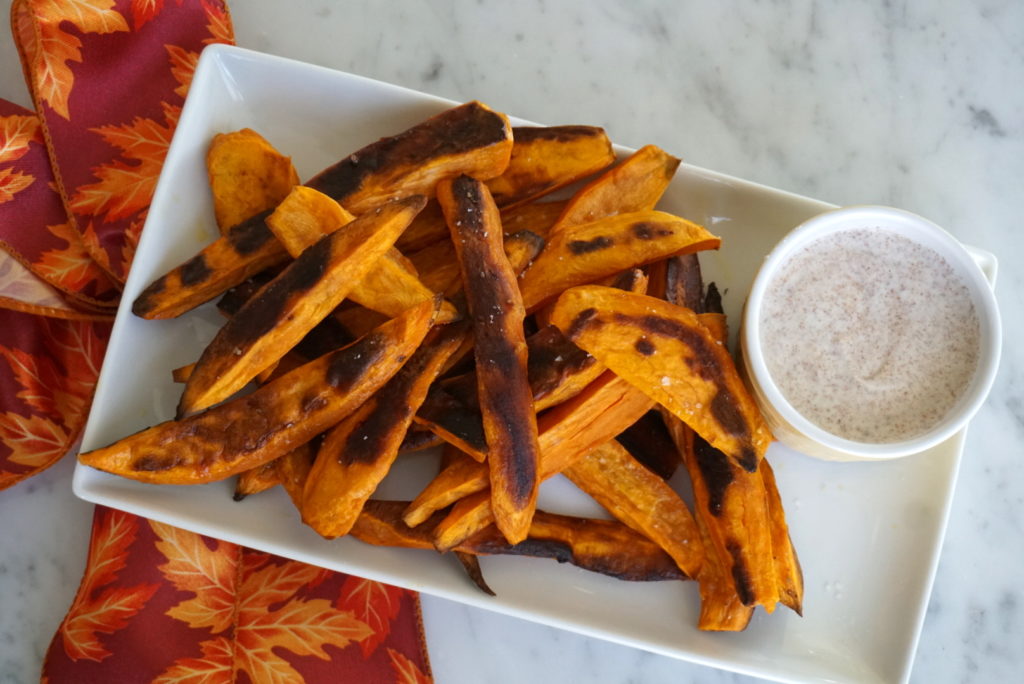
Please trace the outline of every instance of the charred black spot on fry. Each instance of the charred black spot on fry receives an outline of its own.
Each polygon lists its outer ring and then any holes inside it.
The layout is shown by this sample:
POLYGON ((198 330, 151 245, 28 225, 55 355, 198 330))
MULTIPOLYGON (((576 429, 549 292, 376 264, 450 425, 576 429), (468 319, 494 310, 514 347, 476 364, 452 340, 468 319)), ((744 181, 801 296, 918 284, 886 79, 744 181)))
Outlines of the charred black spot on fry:
POLYGON ((132 469, 138 472, 158 472, 172 469, 181 464, 182 459, 172 454, 173 455, 144 455, 133 462, 132 469))
POLYGON ((704 302, 704 308, 706 312, 713 313, 723 313, 722 299, 716 284, 713 282, 708 285, 708 287, 704 302))
POLYGON ((157 303, 156 298, 167 289, 167 276, 165 275, 160 277, 143 290, 133 303, 132 310, 133 314, 143 317, 154 309, 157 303))
POLYGON ((290 302, 298 295, 309 290, 322 278, 331 257, 331 240, 323 239, 306 250, 276 278, 243 306, 227 326, 223 329, 221 342, 229 349, 236 346, 248 345, 269 332, 279 323, 290 302))
POLYGON ((615 244, 613 239, 607 236, 598 236, 588 240, 574 240, 569 242, 567 246, 571 253, 578 256, 595 252, 610 248, 615 244))
POLYGON ((596 363, 596 359, 566 338, 555 326, 549 325, 528 338, 528 363, 527 367, 528 381, 535 400, 541 399, 562 384, 564 378, 579 373, 596 363))
POLYGON ((200 253, 182 265, 180 272, 181 283, 185 286, 193 286, 207 279, 211 275, 211 271, 206 262, 204 254, 200 253))
POLYGON ((648 340, 644 338, 638 338, 634 344, 634 348, 641 354, 645 356, 650 356, 654 354, 656 350, 655 346, 648 340))
POLYGON ((413 452, 437 446, 443 441, 440 438, 428 429, 414 425, 410 425, 405 434, 399 448, 399 452, 413 452))
POLYGON ((482 417, 478 409, 469 407, 456 399, 442 389, 435 386, 429 392, 427 397, 417 414, 424 420, 449 434, 458 438, 481 453, 486 453, 487 447, 483 429, 482 417))
POLYGON ((678 451, 658 409, 652 409, 616 437, 617 441, 640 463, 666 481, 672 477, 681 462, 678 451))
MULTIPOLYGON (((748 436, 749 430, 746 420, 733 401, 731 394, 720 389, 711 402, 710 408, 712 414, 721 427, 730 434, 740 438, 748 436)), ((754 464, 756 469, 756 458, 754 464)))
POLYGON ((622 272, 617 276, 611 284, 613 288, 631 292, 635 290, 639 281, 644 277, 644 271, 638 268, 633 268, 622 272))
POLYGON ((580 311, 576 316, 569 327, 567 334, 570 339, 578 337, 586 327, 590 324, 597 314, 597 310, 591 307, 580 311))
POLYGON ((259 213, 230 228, 226 236, 233 249, 240 255, 245 256, 254 253, 270 241, 276 239, 265 223, 265 219, 270 215, 271 211, 267 210, 259 213))
POLYGON ((689 308, 697 313, 703 313, 707 310, 702 298, 702 278, 698 255, 692 253, 671 258, 667 263, 667 284, 666 288, 667 300, 671 303, 689 308))
POLYGON ((673 231, 653 222, 639 222, 632 225, 632 232, 638 239, 646 241, 652 240, 661 237, 667 237, 673 235, 673 231))
POLYGON ((315 176, 307 185, 324 193, 341 202, 359 190, 367 179, 380 169, 389 167, 414 169, 427 160, 448 155, 454 155, 505 141, 507 137, 504 120, 500 116, 476 103, 469 103, 440 114, 398 135, 382 139, 349 156, 315 176))
POLYGON ((748 606, 753 605, 756 599, 749 571, 743 557, 743 550, 738 542, 731 540, 726 543, 727 550, 732 560, 731 567, 731 573, 733 577, 739 599, 743 604, 748 606))
POLYGON ((728 456, 713 447, 698 435, 694 435, 694 454, 699 471, 700 470, 708 490, 708 509, 714 516, 720 516, 722 512, 725 494, 735 478, 728 456))
POLYGON ((368 334, 355 343, 343 349, 334 352, 327 369, 326 380, 329 385, 342 392, 348 391, 352 387, 386 354, 387 339, 380 333, 375 331, 368 334))

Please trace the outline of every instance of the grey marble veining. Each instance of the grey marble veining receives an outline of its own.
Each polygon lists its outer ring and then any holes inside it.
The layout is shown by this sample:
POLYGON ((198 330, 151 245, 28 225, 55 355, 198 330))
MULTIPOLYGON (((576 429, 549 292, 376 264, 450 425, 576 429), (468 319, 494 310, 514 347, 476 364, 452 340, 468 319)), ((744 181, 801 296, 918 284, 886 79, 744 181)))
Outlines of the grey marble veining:
MULTIPOLYGON (((903 207, 935 220, 964 241, 996 253, 1001 262, 997 289, 1006 341, 1000 374, 990 398, 970 428, 944 547, 911 678, 913 682, 1017 681, 1024 668, 1024 597, 1018 575, 1024 556, 1024 356, 1015 341, 1024 336, 1024 231, 1019 230, 1024 163, 1024 6, 1011 0, 987 2, 755 2, 679 3, 662 1, 382 3, 364 2, 234 0, 231 5, 239 45, 349 71, 460 100, 475 98, 537 122, 601 124, 622 145, 659 144, 691 163, 839 204, 878 203, 903 207)), ((424 596, 423 605, 437 682, 735 682, 745 678, 424 596)), ((69 495, 69 462, 0 496, 0 683, 35 680, 40 658, 73 593, 84 561, 90 509, 69 495)), ((5 37, 0 43, 0 96, 27 104, 11 48, 5 37)))

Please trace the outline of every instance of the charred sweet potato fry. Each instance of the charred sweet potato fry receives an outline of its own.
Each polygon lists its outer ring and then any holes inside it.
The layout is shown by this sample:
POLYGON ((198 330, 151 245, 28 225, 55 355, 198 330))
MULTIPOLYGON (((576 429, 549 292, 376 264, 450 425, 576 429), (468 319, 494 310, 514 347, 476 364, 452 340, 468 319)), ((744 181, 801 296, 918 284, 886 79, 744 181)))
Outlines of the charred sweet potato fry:
POLYGON ((218 480, 265 463, 305 443, 352 412, 388 381, 418 346, 437 317, 439 300, 415 307, 347 347, 318 358, 248 394, 183 420, 163 422, 105 447, 78 455, 81 464, 136 480, 160 484, 194 484, 218 480))
POLYGON ((695 312, 654 298, 598 286, 584 286, 570 289, 561 295, 552 313, 552 321, 573 341, 685 422, 738 465, 751 472, 755 471, 772 438, 760 413, 739 377, 729 352, 699 321, 695 312))
POLYGON ((507 168, 512 148, 512 131, 507 117, 478 102, 469 102, 436 115, 398 135, 382 139, 365 147, 315 176, 305 184, 334 198, 353 214, 359 215, 387 200, 414 194, 433 195, 437 182, 464 174, 483 180, 500 175, 507 168))
POLYGON ((658 211, 644 211, 611 216, 592 223, 572 226, 551 235, 544 249, 520 280, 524 305, 530 313, 569 287, 586 284, 671 255, 717 248, 721 241, 702 227, 678 217, 658 211))
POLYGON ((298 184, 299 179, 289 157, 281 154, 264 138, 253 130, 247 128, 214 136, 206 156, 207 171, 213 196, 214 210, 217 224, 223 232, 256 214, 273 208, 298 184))
POLYGON ((423 450, 434 447, 443 445, 444 441, 428 429, 415 425, 410 425, 406 432, 399 449, 399 453, 414 452, 423 450))
POLYGON ((227 233, 203 249, 198 254, 159 278, 142 291, 133 303, 132 312, 145 319, 160 319, 173 318, 213 299, 222 293, 264 270, 287 261, 288 254, 264 223, 268 212, 256 215, 229 229, 227 233))
MULTIPOLYGON (((481 531, 452 550, 477 555, 517 555, 550 558, 624 580, 647 581, 688 579, 665 552, 654 543, 620 523, 609 520, 596 520, 553 514, 538 510, 533 519, 527 540, 511 546, 494 526, 481 531)), ((417 528, 408 527, 401 519, 401 512, 408 502, 369 500, 351 531, 352 536, 373 545, 424 549, 433 548, 430 539, 439 514, 417 528)))
POLYGON ((537 463, 539 452, 536 421, 527 375, 527 350, 523 328, 525 314, 516 281, 516 273, 505 254, 499 213, 486 187, 478 180, 465 175, 438 184, 437 195, 455 244, 474 336, 479 402, 487 445, 493 506, 498 527, 511 544, 525 539, 535 507, 538 486, 537 463))
POLYGON ((215 404, 239 390, 261 371, 279 359, 321 321, 343 300, 353 285, 366 275, 425 202, 423 196, 415 196, 383 205, 323 239, 307 250, 250 300, 225 324, 202 354, 187 384, 179 405, 179 415, 187 415, 215 404))
POLYGON ((486 182, 497 205, 503 208, 525 203, 591 175, 612 164, 615 158, 610 141, 602 128, 575 125, 550 127, 513 127, 513 145, 509 165, 502 174, 486 182))
POLYGON ((322 238, 354 220, 354 216, 333 199, 314 189, 304 186, 296 185, 285 198, 278 203, 266 220, 267 226, 293 258, 298 257, 301 252, 322 238))
POLYGON ((656 543, 670 555, 688 577, 695 578, 700 569, 704 556, 700 533, 692 514, 680 497, 666 482, 639 463, 616 441, 612 440, 586 453, 562 471, 567 478, 592 497, 616 518, 656 543))
POLYGON ((308 476, 303 497, 302 520, 323 536, 331 538, 347 534, 363 506, 387 473, 397 454, 407 428, 446 359, 460 343, 462 331, 449 325, 421 347, 382 389, 371 399, 327 433, 308 476))
POLYGON ((277 470, 275 461, 270 461, 258 467, 239 473, 233 497, 234 501, 241 501, 248 496, 265 491, 281 483, 281 479, 277 470))
POLYGON ((568 562, 580 568, 628 581, 655 581, 688 579, 668 554, 655 543, 617 521, 580 518, 537 511, 526 540, 510 546, 493 527, 479 532, 459 545, 458 550, 484 555, 519 555, 554 559, 561 563, 568 562))
POLYGON ((654 145, 647 145, 579 190, 572 198, 551 230, 552 237, 566 228, 591 222, 607 216, 654 209, 675 173, 680 161, 654 145))

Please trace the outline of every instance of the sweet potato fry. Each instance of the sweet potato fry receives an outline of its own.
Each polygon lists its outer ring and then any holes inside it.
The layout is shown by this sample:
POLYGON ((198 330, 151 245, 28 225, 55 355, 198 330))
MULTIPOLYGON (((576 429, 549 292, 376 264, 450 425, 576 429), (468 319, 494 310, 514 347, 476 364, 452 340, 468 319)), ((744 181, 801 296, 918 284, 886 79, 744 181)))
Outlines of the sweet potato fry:
POLYGON ((671 255, 717 248, 721 240, 698 225, 672 215, 656 211, 645 211, 611 216, 592 223, 568 227, 557 233, 553 231, 542 252, 522 277, 520 283, 524 305, 528 312, 532 312, 567 288, 596 281, 600 279, 671 255))
POLYGON ((179 415, 187 415, 212 405, 238 391, 258 373, 279 359, 321 321, 343 300, 353 285, 365 276, 426 201, 421 195, 385 204, 323 239, 307 250, 242 307, 218 333, 199 359, 179 403, 179 415))
MULTIPOLYGON (((624 580, 649 581, 687 579, 685 575, 665 552, 654 543, 620 523, 609 520, 596 520, 553 514, 538 510, 535 514, 527 540, 511 546, 494 526, 481 531, 452 550, 479 555, 517 555, 550 558, 624 580)), ((408 502, 369 500, 351 531, 351 535, 368 544, 424 549, 433 548, 430 541, 434 525, 441 516, 435 516, 417 528, 408 527, 401 519, 401 512, 408 502)))
POLYGON ((598 286, 585 286, 570 289, 561 295, 552 313, 552 322, 577 344, 685 422, 738 465, 750 472, 755 471, 771 440, 771 435, 760 413, 742 382, 725 347, 708 332, 693 311, 653 298, 598 286))
POLYGON ((397 454, 407 428, 446 359, 460 343, 463 332, 458 325, 442 329, 413 355, 409 360, 374 397, 328 432, 320 448, 304 489, 302 512, 303 521, 324 537, 331 538, 347 534, 363 506, 387 473, 397 454))
POLYGON ((415 425, 410 425, 403 439, 398 453, 409 453, 423 450, 434 447, 443 445, 444 441, 428 429, 415 425))
POLYGON ((767 497, 767 504, 775 570, 778 585, 780 602, 802 616, 802 606, 804 587, 802 570, 789 534, 782 503, 778 490, 773 470, 767 460, 763 460, 759 468, 767 497))
POLYGON ((513 145, 509 165, 502 174, 486 182, 497 206, 503 208, 528 202, 593 174, 612 164, 615 158, 610 141, 602 128, 587 126, 559 126, 555 127, 513 127, 513 145))
POLYGON ((654 209, 675 173, 680 161, 654 145, 648 145, 639 149, 628 158, 589 183, 578 191, 571 199, 551 231, 552 236, 557 235, 566 228, 591 222, 607 216, 654 209))
POLYGON ((628 581, 684 580, 688 578, 662 548, 618 521, 580 518, 537 511, 526 540, 511 546, 492 528, 482 530, 459 545, 458 550, 484 555, 519 555, 554 559, 561 563, 568 562, 580 568, 628 581))
POLYGON ((213 196, 214 210, 217 224, 223 233, 233 226, 254 215, 272 208, 280 202, 299 181, 298 176, 289 157, 281 154, 264 138, 253 130, 247 128, 214 136, 206 156, 207 171, 213 196))
POLYGON ((234 501, 241 501, 248 496, 265 491, 281 483, 281 479, 274 461, 270 461, 258 467, 239 473, 233 497, 234 501))
POLYGON ((353 221, 356 218, 333 199, 314 189, 297 184, 286 197, 278 203, 266 220, 266 225, 293 258, 326 235, 353 221))
POLYGON ((411 254, 436 244, 440 241, 448 241, 450 234, 439 204, 435 200, 431 200, 396 241, 396 248, 403 253, 411 254))
POLYGON ((452 234, 461 271, 474 338, 479 402, 487 445, 493 506, 498 527, 511 544, 525 539, 535 507, 538 486, 537 463, 539 451, 536 422, 527 375, 527 350, 523 328, 524 312, 514 270, 505 254, 499 213, 486 187, 479 181, 464 175, 450 181, 443 181, 437 185, 437 196, 452 234))
POLYGON ((507 117, 478 102, 470 102, 445 111, 398 135, 382 139, 365 147, 313 177, 306 185, 334 198, 353 214, 359 215, 387 200, 414 194, 433 195, 437 182, 464 174, 483 180, 500 175, 508 165, 512 147, 512 131, 507 117))
POLYGON ((436 318, 440 304, 438 300, 415 307, 347 347, 321 357, 248 394, 181 421, 167 421, 102 448, 79 454, 81 464, 136 480, 160 484, 193 484, 218 480, 265 463, 305 443, 352 412, 389 380, 419 345, 436 318))
POLYGON ((263 270, 288 261, 288 254, 266 226, 265 221, 268 211, 256 215, 229 229, 227 233, 203 249, 198 254, 159 278, 142 291, 133 303, 132 312, 145 319, 163 319, 176 317, 212 299, 263 270))
POLYGON ((703 561, 703 546, 700 540, 700 532, 689 509, 679 496, 666 482, 639 463, 616 441, 612 440, 587 453, 562 471, 567 478, 597 501, 617 519, 652 540, 668 553, 688 577, 696 578, 703 561))

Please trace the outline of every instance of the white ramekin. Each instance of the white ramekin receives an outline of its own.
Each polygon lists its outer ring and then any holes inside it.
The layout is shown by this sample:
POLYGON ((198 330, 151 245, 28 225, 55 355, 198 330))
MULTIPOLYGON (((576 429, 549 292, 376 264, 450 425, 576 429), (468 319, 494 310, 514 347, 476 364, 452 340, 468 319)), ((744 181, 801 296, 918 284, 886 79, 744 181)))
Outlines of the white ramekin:
POLYGON ((961 243, 934 223, 906 211, 881 206, 854 206, 825 212, 801 224, 780 241, 763 263, 753 283, 745 305, 740 336, 742 370, 773 434, 779 441, 807 455, 832 460, 880 460, 906 456, 924 451, 944 441, 966 425, 983 403, 994 381, 1001 351, 1001 322, 994 294, 985 276, 961 243), (835 232, 864 227, 876 227, 888 230, 930 248, 944 257, 964 281, 973 300, 980 324, 980 351, 977 369, 964 394, 942 421, 926 433, 912 439, 890 443, 867 443, 854 441, 831 434, 801 415, 785 398, 771 377, 764 359, 760 338, 760 312, 766 288, 782 264, 794 253, 811 242, 835 232))

